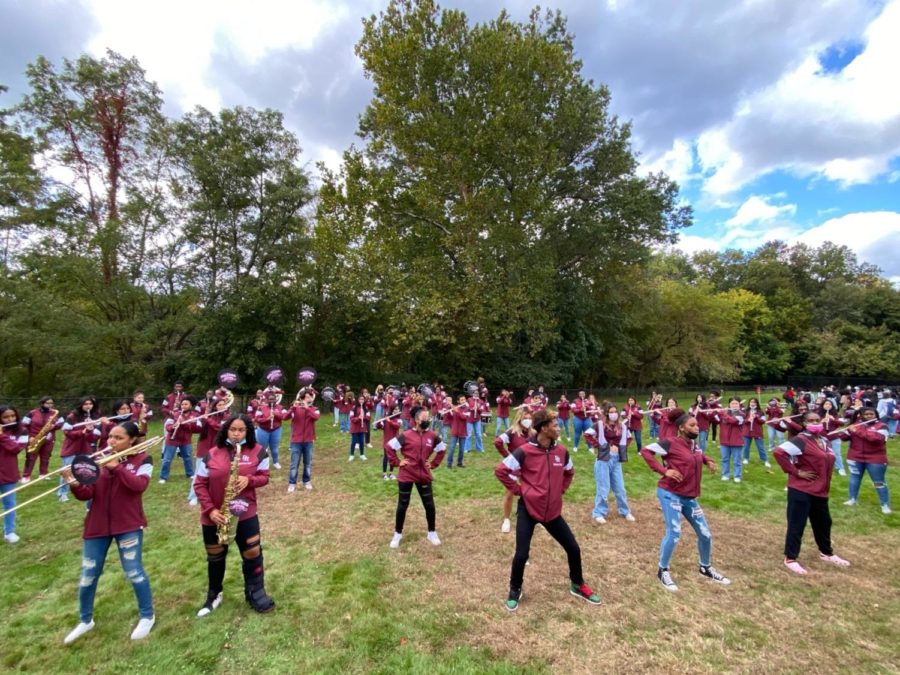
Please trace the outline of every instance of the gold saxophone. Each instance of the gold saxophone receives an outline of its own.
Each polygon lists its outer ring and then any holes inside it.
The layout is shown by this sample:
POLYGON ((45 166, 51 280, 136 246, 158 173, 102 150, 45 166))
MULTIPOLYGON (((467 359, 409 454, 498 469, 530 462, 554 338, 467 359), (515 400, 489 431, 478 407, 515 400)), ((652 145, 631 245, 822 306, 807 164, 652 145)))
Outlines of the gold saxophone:
POLYGON ((238 517, 232 514, 229 508, 230 502, 236 497, 236 486, 239 473, 239 467, 241 456, 241 449, 239 446, 235 448, 235 453, 231 465, 229 479, 224 492, 223 502, 219 510, 227 519, 226 523, 217 526, 217 534, 219 545, 227 545, 234 537, 236 532, 238 517))
POLYGON ((31 454, 37 451, 42 445, 54 425, 59 414, 58 410, 51 410, 52 414, 46 423, 41 428, 37 435, 29 443, 26 450, 27 454, 31 454))

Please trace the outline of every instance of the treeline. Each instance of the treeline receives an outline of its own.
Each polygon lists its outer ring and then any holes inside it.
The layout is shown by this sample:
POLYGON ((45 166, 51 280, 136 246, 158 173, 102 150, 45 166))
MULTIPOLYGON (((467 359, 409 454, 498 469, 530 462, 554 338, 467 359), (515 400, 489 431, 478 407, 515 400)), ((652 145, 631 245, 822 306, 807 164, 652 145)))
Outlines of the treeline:
POLYGON ((630 125, 609 113, 610 91, 584 78, 562 15, 537 13, 521 24, 504 15, 486 24, 471 24, 461 11, 439 10, 428 0, 396 0, 383 13, 366 20, 356 49, 375 91, 359 122, 360 145, 346 149, 341 169, 308 171, 298 142, 277 111, 237 107, 215 113, 199 108, 175 120, 164 115, 162 94, 136 61, 111 52, 99 59, 86 55, 55 65, 42 58, 28 66, 29 93, 0 115, 0 222, 4 242, 0 288, 0 389, 5 395, 117 393, 137 385, 160 388, 177 377, 202 390, 225 365, 236 369, 253 389, 267 365, 314 366, 325 380, 373 383, 377 380, 459 382, 479 375, 506 386, 638 386, 716 381, 778 382, 790 374, 900 378, 900 293, 846 248, 767 245, 756 251, 678 255, 670 247, 692 216, 666 175, 641 175, 630 142, 630 125))

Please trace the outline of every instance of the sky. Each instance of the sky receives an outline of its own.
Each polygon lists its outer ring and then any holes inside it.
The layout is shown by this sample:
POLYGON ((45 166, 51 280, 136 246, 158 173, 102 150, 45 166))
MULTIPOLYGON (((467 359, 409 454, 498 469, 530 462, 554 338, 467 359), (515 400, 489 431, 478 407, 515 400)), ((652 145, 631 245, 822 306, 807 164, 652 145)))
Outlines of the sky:
MULTIPOLYGON (((772 239, 818 245, 827 240, 848 246, 900 284, 900 23, 900 0, 557 0, 543 5, 560 9, 567 19, 586 76, 611 88, 613 112, 633 122, 634 146, 640 155, 642 171, 664 171, 680 184, 683 198, 694 207, 694 225, 682 233, 677 247, 687 252, 733 248, 750 250, 772 239)), ((311 170, 317 160, 337 168, 343 151, 355 141, 358 117, 371 97, 371 87, 353 50, 361 34, 361 18, 380 12, 388 0, 155 0, 0 0, 0 82, 11 89, 0 105, 13 105, 26 90, 24 67, 41 54, 56 62, 85 52, 100 56, 107 47, 137 59, 165 93, 166 112, 174 117, 199 105, 213 110, 238 104, 282 110, 287 126, 298 135, 311 170)), ((441 6, 463 9, 473 22, 491 20, 504 8, 515 18, 525 20, 536 1, 448 0, 441 6)))

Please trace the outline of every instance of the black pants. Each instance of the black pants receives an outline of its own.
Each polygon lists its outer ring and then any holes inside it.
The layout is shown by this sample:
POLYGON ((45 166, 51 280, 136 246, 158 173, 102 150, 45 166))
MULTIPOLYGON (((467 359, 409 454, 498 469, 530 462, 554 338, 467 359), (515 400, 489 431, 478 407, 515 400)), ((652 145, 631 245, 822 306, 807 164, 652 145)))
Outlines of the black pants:
POLYGON ((811 525, 816 543, 821 553, 832 556, 831 533, 832 520, 830 515, 827 497, 817 497, 789 487, 787 502, 787 530, 785 542, 785 558, 792 560, 796 560, 800 553, 803 534, 808 519, 811 525))
POLYGON ((717 433, 719 425, 718 423, 710 422, 709 429, 709 433, 711 440, 715 441, 717 438, 717 433))
MULTIPOLYGON (((258 516, 254 516, 238 523, 235 535, 235 541, 242 555, 242 561, 245 584, 263 573, 263 560, 260 541, 260 526, 258 516)), ((218 593, 222 591, 226 565, 226 558, 229 546, 218 545, 217 525, 202 525, 203 540, 207 550, 209 592, 218 593)))
MULTIPOLYGON (((521 497, 518 501, 516 531, 516 548, 513 560, 510 581, 511 588, 521 590, 526 562, 529 558, 530 546, 534 530, 539 521, 533 519, 527 510, 521 497)), ((569 574, 571 582, 579 586, 583 584, 581 553, 575 537, 564 518, 560 515, 556 519, 542 524, 544 528, 565 550, 568 558, 569 574)))
POLYGON ((426 483, 398 482, 399 492, 398 503, 395 522, 395 532, 402 534, 407 510, 410 502, 413 485, 417 488, 419 494, 425 510, 428 529, 429 533, 435 531, 436 513, 431 482, 426 483))

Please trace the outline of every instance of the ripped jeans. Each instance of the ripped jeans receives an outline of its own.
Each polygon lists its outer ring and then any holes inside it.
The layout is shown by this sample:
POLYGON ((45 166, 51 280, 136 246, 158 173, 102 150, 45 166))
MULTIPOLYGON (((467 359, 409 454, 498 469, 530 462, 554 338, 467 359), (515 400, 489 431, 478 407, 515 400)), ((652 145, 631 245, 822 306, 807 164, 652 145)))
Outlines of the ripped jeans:
POLYGON ((889 494, 889 490, 885 479, 887 466, 886 464, 877 464, 862 462, 855 460, 848 460, 850 472, 849 485, 849 495, 852 500, 856 500, 859 494, 862 482, 863 476, 868 473, 873 483, 881 505, 889 505, 890 501, 889 494))
POLYGON ((142 564, 142 552, 143 530, 136 531, 109 536, 85 539, 83 543, 83 554, 81 578, 79 585, 80 620, 84 623, 90 623, 93 617, 94 600, 98 581, 103 571, 108 550, 112 541, 116 540, 122 568, 127 578, 131 583, 137 600, 140 618, 150 618, 154 616, 150 583, 142 564))
POLYGON ((665 534, 660 547, 660 554, 659 567, 664 569, 668 568, 672 556, 681 536, 681 517, 683 516, 693 528, 697 536, 700 566, 710 566, 712 536, 708 524, 696 498, 687 498, 657 487, 657 496, 661 506, 665 527, 665 534))

